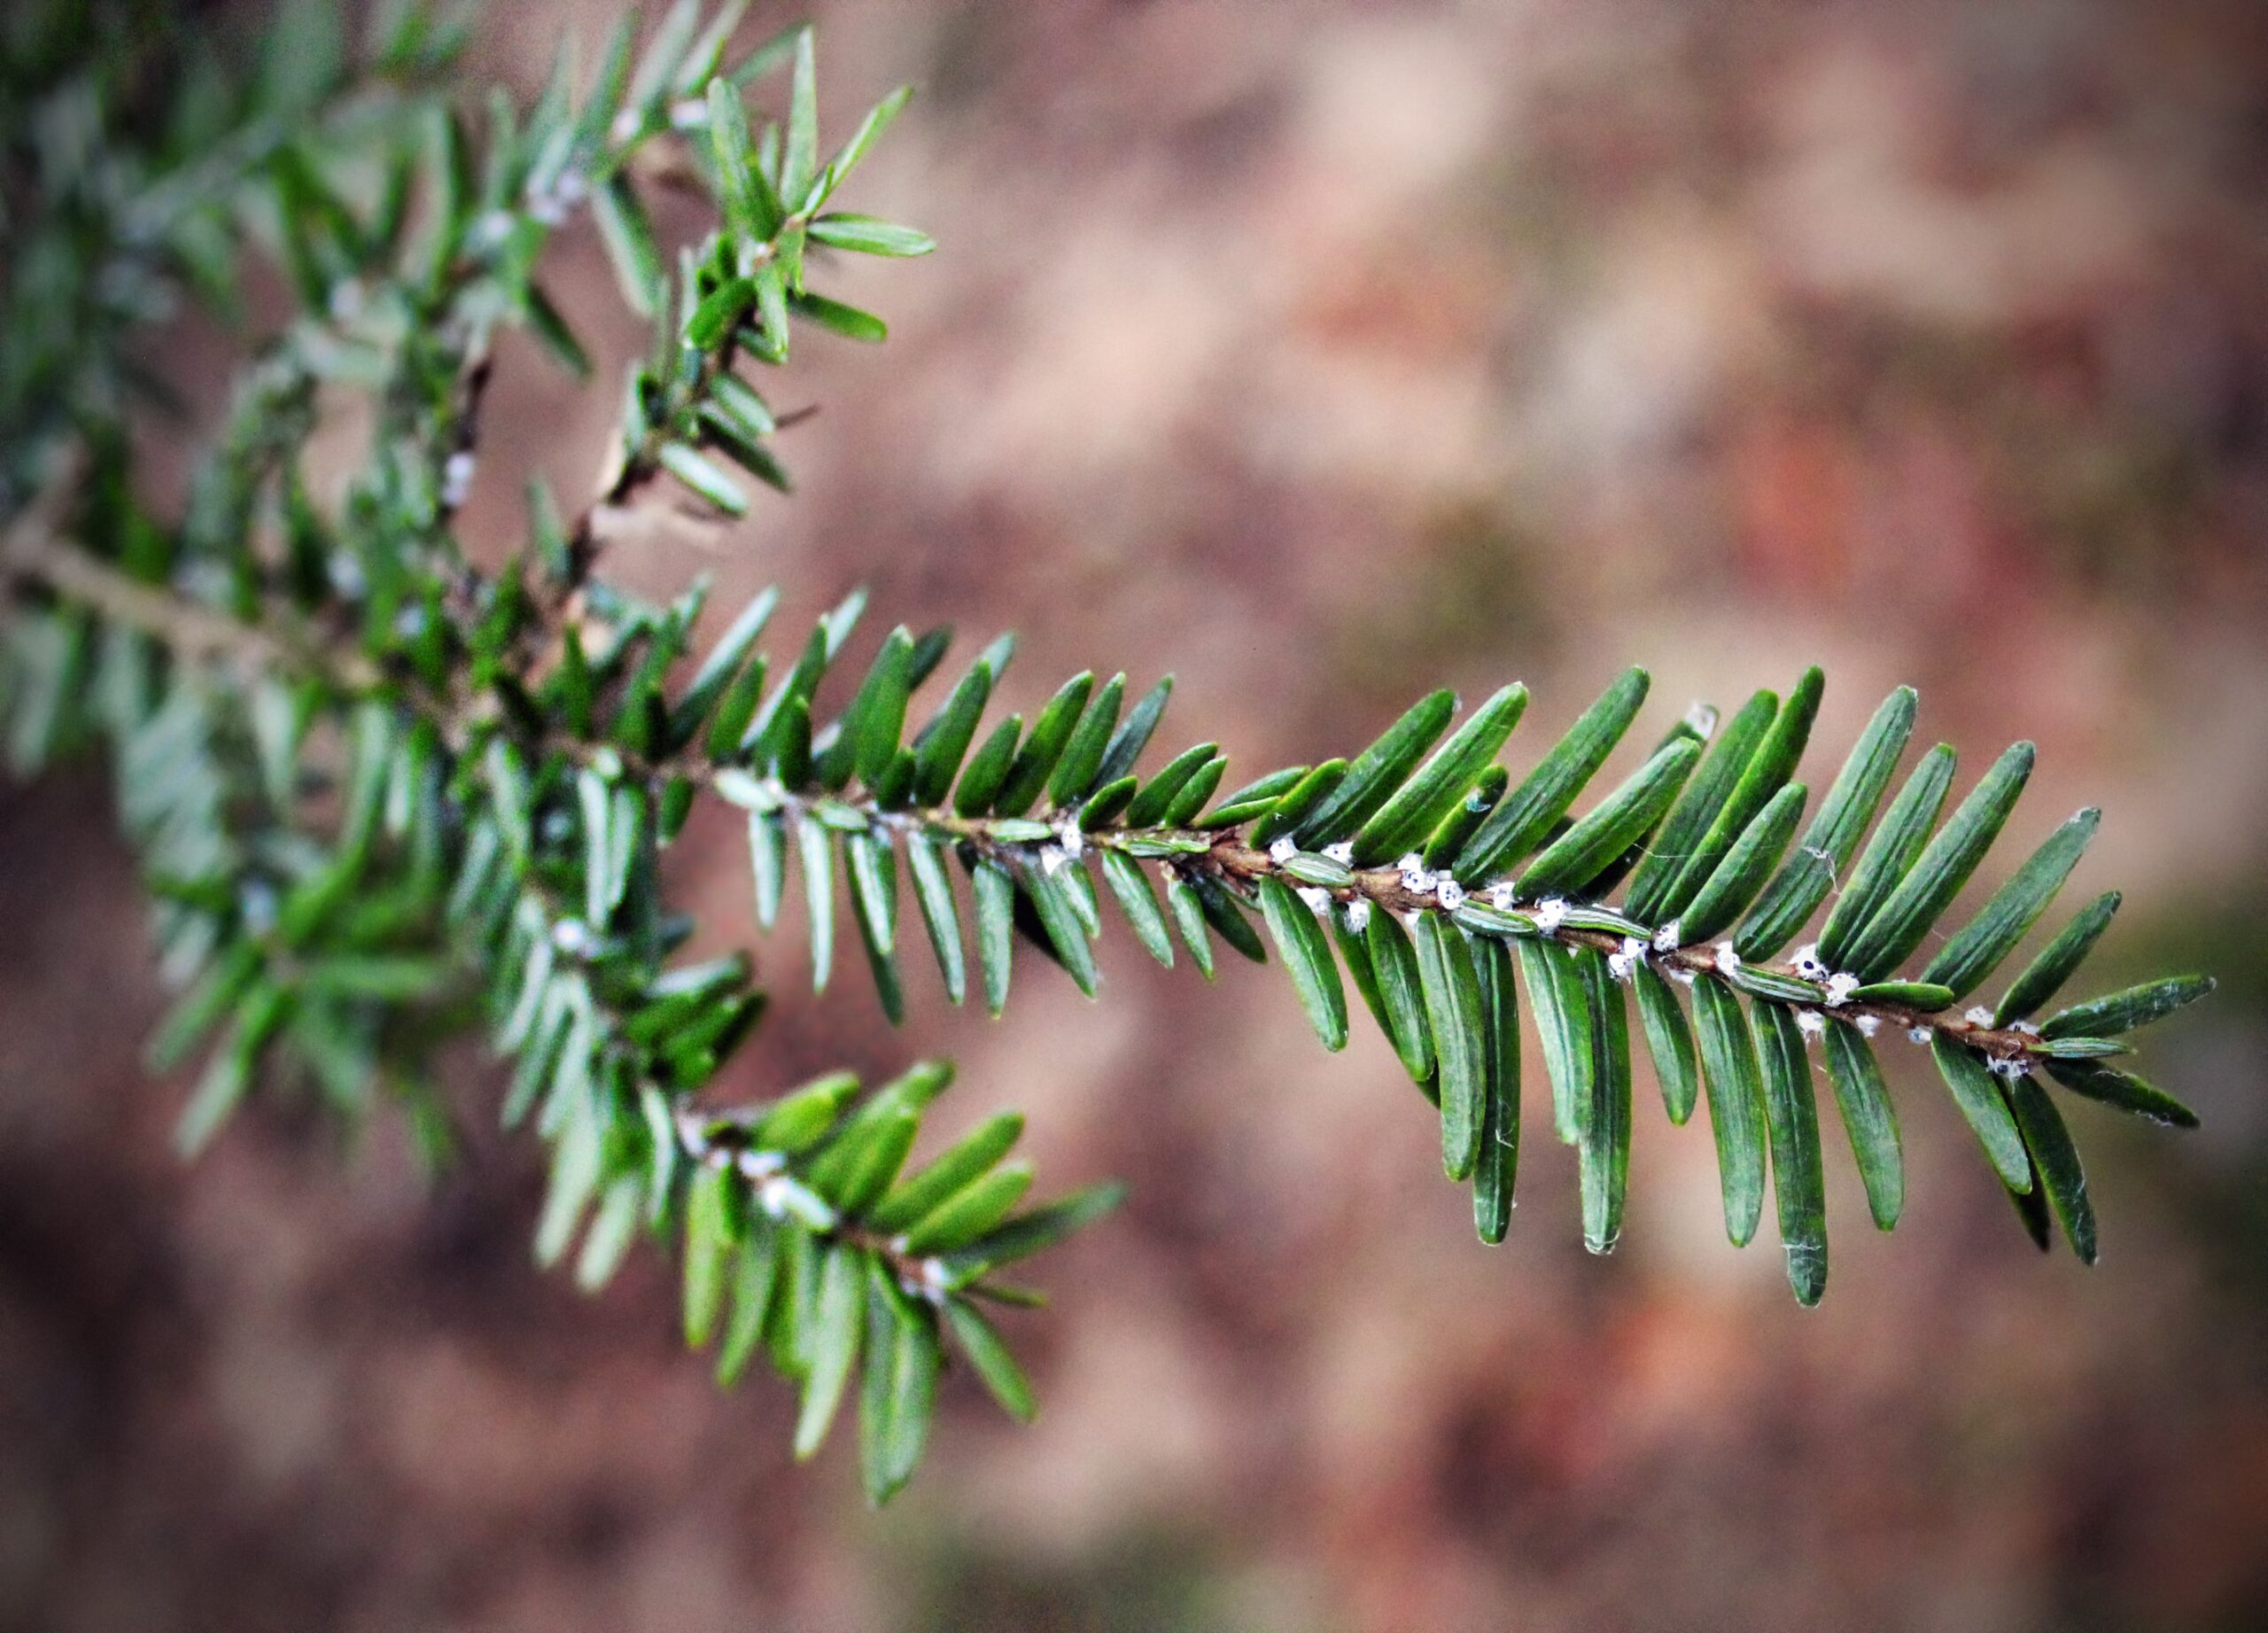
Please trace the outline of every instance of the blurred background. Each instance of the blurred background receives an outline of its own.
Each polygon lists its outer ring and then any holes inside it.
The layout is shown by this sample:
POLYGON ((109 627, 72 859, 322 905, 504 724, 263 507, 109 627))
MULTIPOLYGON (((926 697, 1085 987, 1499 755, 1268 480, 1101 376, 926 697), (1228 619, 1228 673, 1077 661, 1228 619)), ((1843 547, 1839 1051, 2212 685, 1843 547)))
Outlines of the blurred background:
MULTIPOLYGON (((709 571, 725 604, 773 579, 799 617, 868 583, 879 618, 1023 632, 1009 707, 1080 667, 1179 675, 1170 745, 1218 737, 1247 774, 1359 746, 1426 687, 1530 683, 1529 754, 1631 661, 1654 670, 1654 718, 1828 668, 1815 779, 1898 680, 1973 769, 2017 735, 2042 747, 2012 857, 2083 802, 2108 816, 2067 898, 2127 890, 2094 982, 2203 967, 2223 991, 2148 1040, 2148 1068, 2205 1116, 2186 1138, 2072 1104, 2104 1225, 2101 1267, 2035 1255, 1931 1073, 1893 1056, 1909 1164, 1907 1220, 1879 1236, 1830 1123, 1831 1289, 1820 1310, 1795 1308, 1775 1247, 1724 1244, 1706 1131, 1668 1129, 1643 1079, 1629 1227, 1612 1260, 1581 1253, 1566 1152, 1531 1141, 1511 1241, 1478 1247, 1463 1193, 1439 1181, 1433 1122, 1374 1034, 1324 1056, 1277 971, 1161 972, 1115 932, 1099 1005, 1035 962, 1002 1023, 951 1011, 922 969, 895 1035, 858 979, 812 1003, 792 929, 758 949, 780 1002, 737 1087, 765 1094, 845 1057, 877 1074, 937 1052, 963 1063, 944 1124, 1024 1106, 1045 1180, 1130 1179, 1129 1208, 1040 1266, 1054 1307, 1012 1320, 1041 1386, 1041 1421, 1019 1432, 956 1374, 926 1467, 885 1514, 859 1505, 847 1435, 808 1470, 788 1460, 788 1395, 769 1376, 722 1397, 674 1338, 672 1269, 646 1254, 594 1303, 529 1264, 538 1155, 492 1133, 496 1074, 470 1048, 454 1070, 471 1150, 438 1185, 383 1122, 355 1144, 286 1105, 241 1118, 197 1167, 176 1167, 167 1137, 183 1085, 147 1082, 136 1050, 160 1007, 134 884, 91 770, 0 797, 0 1626, 27 1629, 2255 1629, 2268 1623, 2268 11, 2240 1, 1683 4, 1675 0, 1027 5, 819 0, 823 128, 840 133, 897 82, 920 92, 844 202, 934 232, 929 261, 844 265, 819 284, 889 317, 885 351, 811 338, 774 400, 822 410, 783 440, 801 490, 723 533, 660 517, 617 548, 615 571, 657 590, 709 571)), ((586 492, 613 405, 518 345, 503 352, 469 534, 493 553, 518 539, 524 471, 586 492)), ((617 7, 489 0, 475 66, 532 89, 563 27, 594 51, 617 7)), ((675 853, 682 895, 737 936, 749 884, 733 823, 711 814, 675 853)), ((638 346, 586 229, 560 245, 563 299, 608 358, 638 346)), ((765 0, 749 39, 795 18, 765 0)))

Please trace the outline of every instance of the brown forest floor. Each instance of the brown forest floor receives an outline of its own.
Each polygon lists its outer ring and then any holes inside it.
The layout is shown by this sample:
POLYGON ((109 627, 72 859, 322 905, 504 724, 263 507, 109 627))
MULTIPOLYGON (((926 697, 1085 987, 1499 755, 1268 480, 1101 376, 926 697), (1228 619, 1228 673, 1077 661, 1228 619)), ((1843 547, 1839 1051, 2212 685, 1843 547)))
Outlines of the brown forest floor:
MULTIPOLYGON (((2033 1256, 1926 1071, 1901 1070, 1910 1216, 1892 1238, 1871 1231, 1845 1151, 1829 1150, 1834 1282, 1820 1311, 1792 1306, 1773 1248, 1723 1245, 1705 1133, 1641 1117, 1629 1230, 1611 1261, 1581 1253, 1563 1154, 1533 1141, 1511 1244, 1478 1248, 1417 1100, 1377 1039, 1322 1056, 1276 971, 1162 974, 1116 935, 1097 1007, 1034 967, 1003 1023, 953 1014, 917 972, 908 1027, 892 1036, 855 980, 805 1003, 792 930, 760 949, 781 1002, 741 1085, 764 1093, 845 1057, 878 1072, 939 1051, 963 1061, 957 1118, 1025 1106, 1045 1176, 1131 1179, 1130 1208, 1043 1268, 1055 1307, 1020 1321, 1045 1406, 1027 1433, 952 1380, 930 1463, 886 1515, 859 1506, 845 1446, 796 1471, 776 1384, 720 1397, 673 1342, 670 1268, 644 1255, 594 1303, 528 1263, 538 1163, 492 1129, 494 1077, 470 1050, 453 1075, 473 1150, 434 1188, 383 1123, 355 1149, 286 1107, 244 1117, 189 1170, 167 1143, 181 1085, 146 1082, 136 1049, 159 1007, 129 872, 91 772, 0 795, 0 1627, 47 1629, 2225 1629, 2268 1626, 2268 852, 2259 822, 2268 777, 2268 14, 2242 4, 817 4, 829 124, 905 79, 923 92, 846 202, 936 232, 931 261, 844 268, 837 289, 891 318, 883 352, 813 340, 778 397, 826 410, 785 441, 802 490, 725 537, 661 524, 620 564, 656 587, 711 570, 724 603, 773 579, 801 614, 866 581, 882 618, 1023 629, 1013 707, 1075 668, 1179 673, 1177 739, 1220 738, 1247 769, 1346 750, 1425 686, 1528 680, 1540 743, 1627 661, 1651 665, 1661 712, 1829 668, 1828 746, 1900 679, 1972 765, 2018 735, 2043 748, 2012 846, 2086 801, 2109 815, 2075 890, 2127 890, 2101 978, 2170 964, 2214 968, 2223 993, 2153 1045, 2154 1067, 2208 1118, 2184 1139, 2074 1112, 2105 1226, 2100 1269, 2033 1256)), ((504 354, 470 530, 501 549, 531 463, 579 493, 610 412, 521 346, 504 354)), ((742 924, 747 883, 729 822, 697 821, 672 866, 721 934, 742 924)), ((559 13, 526 0, 490 10, 483 59, 525 83, 540 74, 559 13)), ((567 300, 613 357, 635 345, 586 236, 565 245, 567 300)))

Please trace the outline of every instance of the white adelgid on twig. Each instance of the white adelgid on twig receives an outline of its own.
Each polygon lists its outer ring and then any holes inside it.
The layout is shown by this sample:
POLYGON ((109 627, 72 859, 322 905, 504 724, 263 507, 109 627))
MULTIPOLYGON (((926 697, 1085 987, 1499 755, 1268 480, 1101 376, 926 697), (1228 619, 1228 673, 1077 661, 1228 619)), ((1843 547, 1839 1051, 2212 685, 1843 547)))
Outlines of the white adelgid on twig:
POLYGON ((454 511, 462 508, 469 497, 477 470, 477 457, 468 449, 461 449, 449 455, 444 465, 439 501, 445 510, 454 511))
POLYGON ((1425 868, 1422 856, 1415 851, 1404 855, 1395 864, 1402 888, 1413 894, 1430 894, 1436 883, 1434 875, 1425 868))
POLYGON ((1512 911, 1516 906, 1518 898, 1514 885, 1509 882, 1499 882, 1487 888, 1488 905, 1499 911, 1512 911))
POLYGON ((1351 842, 1342 841, 1325 846, 1321 854, 1327 859, 1344 866, 1351 866, 1353 856, 1353 846, 1351 842))
MULTIPOLYGON (((933 1256, 923 1257, 899 1276, 899 1286, 910 1295, 920 1298, 940 1308, 944 1307, 949 1289, 949 1276, 943 1260, 933 1256)), ((902 1255, 905 1238, 896 1238, 893 1246, 902 1255)))
POLYGON ((1298 845, 1290 836, 1281 836, 1272 842, 1267 848, 1267 854, 1271 861, 1279 867, 1290 861, 1298 852, 1298 845))
POLYGON ((1076 859, 1082 855, 1085 847, 1084 835, 1075 814, 1066 814, 1058 824, 1056 830, 1060 844, 1067 859, 1076 859))
POLYGON ((510 239, 517 226, 517 218, 512 211, 503 208, 487 210, 473 222, 467 235, 468 239, 483 250, 496 249, 510 239))
POLYGON ((1674 953, 1681 944, 1681 921, 1674 918, 1654 930, 1651 942, 1652 951, 1658 953, 1674 953))
POLYGON ((1539 932, 1546 936, 1555 935, 1563 924, 1567 912, 1567 904, 1562 898, 1550 897, 1538 904, 1534 914, 1539 932))
POLYGON ((1798 950, 1791 960, 1790 968, 1796 976, 1807 981, 1817 982, 1825 981, 1829 973, 1827 966, 1818 954, 1816 944, 1809 944, 1798 950))
POLYGON ((1436 887, 1436 898, 1443 910, 1453 912, 1464 905, 1467 895, 1464 890, 1452 879, 1443 876, 1436 887))
POLYGON ((1914 1043, 1926 1045, 1933 1040, 1935 1034, 1934 1029, 1925 1025, 1916 1025, 1908 1029, 1907 1036, 1914 1043))
POLYGON ((588 198, 588 184, 580 171, 573 167, 565 167, 546 186, 532 186, 526 193, 526 207, 530 217, 548 229, 563 225, 570 214, 588 198))
POLYGON ((1646 943, 1635 937, 1625 937, 1619 950, 1608 955, 1607 965, 1610 974, 1615 980, 1627 982, 1632 978, 1636 967, 1646 956, 1646 943))
POLYGON ((1331 905, 1332 898, 1328 891, 1318 886, 1300 886, 1296 891, 1299 899, 1313 913, 1318 915, 1327 913, 1331 905))
POLYGON ((771 1151, 750 1150, 740 1153, 735 1160, 735 1164, 744 1178, 760 1186, 784 1174, 787 1162, 781 1154, 771 1151))
POLYGON ((1838 972, 1829 976, 1826 984, 1825 1002, 1830 1007, 1840 1007, 1847 1001, 1861 984, 1857 976, 1846 972, 1838 972))
MULTIPOLYGON (((834 1229, 838 1222, 834 1208, 784 1171, 777 1171, 756 1183, 756 1201, 770 1218, 777 1220, 791 1216, 813 1230, 825 1231, 834 1229)), ((743 1161, 743 1172, 749 1171, 747 1163, 743 1161)))
POLYGON ((1873 1015, 1861 1015, 1856 1018, 1856 1026, 1861 1036, 1869 1038, 1875 1037, 1878 1031, 1881 1024, 1880 1017, 1873 1015))
POLYGON ((1742 962, 1730 940, 1717 943, 1714 951, 1715 968, 1721 975, 1729 976, 1737 973, 1742 967, 1742 962))
POLYGON ((1359 897, 1347 904, 1346 922, 1349 931, 1359 933, 1366 929, 1371 914, 1372 906, 1368 898, 1359 897))
POLYGON ((273 930, 280 913, 280 898, 273 885, 264 881, 255 880, 244 886, 239 898, 245 924, 254 934, 265 936, 273 930))
POLYGON ((1821 1038, 1824 1037, 1827 1025, 1826 1018, 1816 1010, 1809 1008, 1798 1008, 1795 1013, 1798 1031, 1807 1038, 1821 1038))

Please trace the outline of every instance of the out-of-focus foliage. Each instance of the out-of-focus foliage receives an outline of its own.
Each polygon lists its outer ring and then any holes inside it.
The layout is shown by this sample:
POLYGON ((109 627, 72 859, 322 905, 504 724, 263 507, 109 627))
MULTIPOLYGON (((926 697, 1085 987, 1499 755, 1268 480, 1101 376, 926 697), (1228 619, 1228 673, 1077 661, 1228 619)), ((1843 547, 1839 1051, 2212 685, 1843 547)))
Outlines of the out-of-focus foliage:
POLYGON ((782 489, 772 410, 734 362, 786 363, 792 321, 879 340, 881 321, 805 286, 805 246, 908 257, 931 247, 916 230, 827 206, 905 99, 888 97, 831 153, 819 148, 812 35, 796 28, 746 54, 729 50, 744 6, 675 5, 641 46, 625 21, 590 86, 576 84, 568 56, 531 107, 498 93, 472 116, 449 74, 462 31, 417 4, 385 9, 351 48, 330 5, 296 4, 276 15, 248 76, 201 30, 152 7, 50 5, 18 12, 5 93, 11 253, 6 399, 9 617, 4 678, 11 764, 26 775, 80 744, 105 742, 152 896, 160 962, 183 991, 151 1047, 159 1069, 206 1053, 178 1138, 199 1150, 260 1077, 297 1078, 350 1117, 397 1096, 437 1155, 448 1140, 429 1073, 436 1043, 489 1010, 498 1046, 517 1059, 504 1122, 532 1122, 555 1153, 536 1252, 601 1287, 641 1229, 684 1239, 689 1338, 723 1329, 720 1377, 736 1378, 759 1347, 804 1390, 797 1451, 816 1450, 863 1358, 861 1461, 877 1502, 902 1485, 920 1454, 947 1329, 1013 1411, 1029 1413, 1029 1388, 974 1300, 1024 1296, 985 1279, 1109 1206, 1107 1186, 1018 1212, 1029 1170, 1001 1163, 1014 1133, 900 1178, 926 1107, 949 1075, 928 1069, 868 1096, 835 1075, 751 1113, 692 1104, 762 1014, 745 958, 673 963, 692 926, 662 903, 656 854, 683 820, 690 785, 656 764, 699 735, 731 760, 743 727, 801 719, 816 662, 758 714, 760 607, 672 699, 662 690, 702 598, 649 607, 593 578, 596 519, 665 474, 723 513, 748 502, 727 463, 782 489), (450 525, 472 481, 491 344, 500 326, 525 328, 577 375, 589 364, 537 276, 552 232, 586 206, 602 224, 627 303, 656 322, 653 354, 626 381, 619 441, 598 502, 568 531, 540 492, 524 557, 494 578, 473 568, 450 525), (243 321, 246 262, 279 268, 297 308, 252 351, 178 518, 149 509, 133 478, 137 330, 186 295, 243 321), (319 502, 310 444, 342 393, 368 401, 369 447, 338 504, 319 502), (712 198, 718 223, 669 266, 641 198, 659 168, 712 198), (775 68, 789 78, 785 120, 750 130, 744 88, 775 68))

